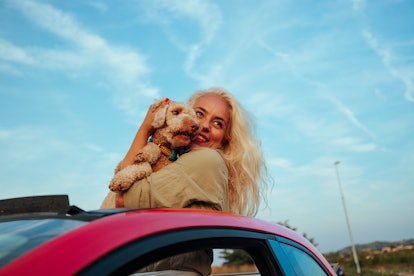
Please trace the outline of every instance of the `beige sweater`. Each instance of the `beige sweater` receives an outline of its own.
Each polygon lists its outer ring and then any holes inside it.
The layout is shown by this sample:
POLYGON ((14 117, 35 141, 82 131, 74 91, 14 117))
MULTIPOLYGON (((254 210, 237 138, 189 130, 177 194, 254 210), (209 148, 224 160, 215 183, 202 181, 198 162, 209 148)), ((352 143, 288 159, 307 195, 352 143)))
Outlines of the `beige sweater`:
MULTIPOLYGON (((209 209, 228 212, 228 171, 223 159, 217 151, 207 148, 197 148, 183 155, 175 162, 154 173, 150 176, 142 180, 135 182, 129 190, 124 193, 124 203, 126 208, 155 208, 159 207, 182 208, 198 208, 209 209)), ((202 251, 192 252, 178 255, 165 259, 145 268, 140 272, 149 271, 172 270, 192 271, 204 276, 211 274, 212 250, 204 250, 202 251)))
POLYGON ((124 193, 124 203, 126 208, 153 208, 162 207, 181 208, 196 207, 198 206, 221 211, 228 211, 228 171, 223 159, 217 151, 207 148, 197 148, 183 155, 176 161, 157 172, 142 180, 135 182, 129 190, 124 193))

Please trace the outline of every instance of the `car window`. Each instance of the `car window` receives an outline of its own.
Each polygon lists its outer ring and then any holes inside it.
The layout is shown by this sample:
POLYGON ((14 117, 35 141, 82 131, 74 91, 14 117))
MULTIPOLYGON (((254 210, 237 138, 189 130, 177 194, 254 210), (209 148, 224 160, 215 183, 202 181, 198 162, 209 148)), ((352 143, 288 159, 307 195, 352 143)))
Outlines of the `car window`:
POLYGON ((253 259, 248 252, 242 249, 237 249, 222 248, 218 249, 213 249, 214 256, 214 260, 212 264, 212 275, 219 275, 233 273, 233 274, 242 273, 256 273, 256 275, 260 275, 253 259))
POLYGON ((309 254, 298 248, 294 246, 284 243, 279 243, 286 254, 297 276, 303 275, 322 276, 326 276, 327 274, 319 264, 319 263, 314 260, 309 254))
POLYGON ((70 220, 64 219, 43 219, 41 220, 26 220, 4 221, 0 222, 0 267, 4 266, 7 263, 33 248, 49 240, 58 235, 80 226, 86 223, 85 221, 70 220))
MULTIPOLYGON (((149 271, 145 268, 156 262, 159 262, 174 255, 197 251, 205 251, 209 250, 218 251, 224 250, 224 248, 236 250, 241 249, 247 253, 253 261, 255 271, 247 272, 242 272, 229 275, 257 275, 272 276, 283 275, 280 270, 279 266, 271 247, 267 243, 267 239, 275 239, 272 235, 242 230, 230 229, 189 228, 176 230, 168 233, 159 233, 146 238, 137 240, 127 245, 122 246, 97 260, 92 264, 78 273, 78 275, 99 275, 103 273, 108 273, 112 275, 130 275, 139 272, 149 271)), ((227 272, 223 272, 216 271, 214 267, 217 260, 217 255, 213 261, 213 274, 222 275, 226 275, 227 272)), ((168 269, 166 266, 159 270, 168 269)))
MULTIPOLYGON (((203 258, 203 252, 210 251, 213 258, 211 266, 211 275, 221 276, 228 275, 236 276, 239 275, 248 276, 246 275, 256 276, 261 275, 258 270, 250 254, 244 250, 240 249, 216 248, 214 250, 208 249, 200 251, 187 252, 183 255, 175 255, 151 264, 144 268, 137 271, 129 276, 141 276, 150 275, 156 271, 168 270, 171 263, 173 263, 177 266, 182 268, 179 272, 175 272, 180 275, 197 267, 193 262, 189 269, 188 266, 186 269, 186 263, 188 259, 192 259, 196 262, 203 258), (194 256, 193 258, 189 256, 194 256)), ((161 275, 167 272, 157 272, 161 275)))

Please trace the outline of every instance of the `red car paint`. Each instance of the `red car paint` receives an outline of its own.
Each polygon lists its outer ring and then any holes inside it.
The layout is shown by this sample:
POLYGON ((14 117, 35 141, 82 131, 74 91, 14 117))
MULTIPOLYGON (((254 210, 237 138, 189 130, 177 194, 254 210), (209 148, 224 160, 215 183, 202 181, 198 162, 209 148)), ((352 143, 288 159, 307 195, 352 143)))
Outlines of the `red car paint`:
POLYGON ((241 229, 272 234, 292 240, 308 249, 325 267, 331 275, 335 275, 329 264, 317 249, 304 238, 292 231, 279 225, 266 222, 258 219, 220 212, 185 209, 144 209, 124 212, 97 219, 52 239, 12 261, 0 269, 0 275, 73 275, 100 257, 132 241, 158 233, 177 229, 215 227, 241 229))

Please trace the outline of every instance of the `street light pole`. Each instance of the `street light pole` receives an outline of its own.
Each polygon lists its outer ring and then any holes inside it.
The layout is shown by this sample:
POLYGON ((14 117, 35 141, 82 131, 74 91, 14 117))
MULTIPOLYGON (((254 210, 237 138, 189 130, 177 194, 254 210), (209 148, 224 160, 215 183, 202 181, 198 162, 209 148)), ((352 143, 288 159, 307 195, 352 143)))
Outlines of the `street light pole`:
POLYGON ((358 258, 353 240, 350 224, 348 216, 343 192, 339 175, 338 168, 337 166, 340 164, 340 161, 335 161, 334 164, 335 166, 337 179, 340 191, 341 197, 342 202, 346 220, 348 230, 351 243, 352 250, 354 261, 356 266, 357 274, 361 274, 359 273, 361 272, 359 263, 358 258))

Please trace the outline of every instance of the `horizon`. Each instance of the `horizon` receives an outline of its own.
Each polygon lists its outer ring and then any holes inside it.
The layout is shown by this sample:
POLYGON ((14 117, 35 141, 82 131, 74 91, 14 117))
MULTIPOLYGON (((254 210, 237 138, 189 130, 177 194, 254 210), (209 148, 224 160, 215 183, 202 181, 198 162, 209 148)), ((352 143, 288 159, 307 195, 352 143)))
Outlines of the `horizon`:
POLYGON ((269 205, 263 204, 257 217, 274 223, 287 221, 299 231, 314 239, 322 253, 336 251, 350 244, 335 167, 338 171, 355 244, 368 243, 377 240, 400 240, 413 238, 414 196, 414 62, 414 1, 385 1, 343 0, 310 2, 302 1, 184 1, 144 0, 115 2, 105 1, 18 1, 6 0, 0 2, 0 64, 1 122, 0 127, 1 199, 46 194, 68 194, 71 204, 87 210, 98 209, 106 194, 115 167, 127 151, 148 107, 154 100, 166 97, 176 101, 185 101, 194 91, 211 87, 221 87, 231 92, 254 117, 269 173, 276 183, 264 191, 269 205))
MULTIPOLYGON (((375 241, 364 243, 359 244, 355 244, 357 250, 358 250, 358 246, 360 247, 364 246, 368 246, 372 244, 381 243, 391 244, 395 244, 403 242, 409 242, 414 243, 414 238, 408 238, 410 239, 405 239, 393 241, 375 241)), ((351 245, 350 245, 343 248, 333 252, 326 252, 323 254, 335 253, 346 250, 349 250, 351 254, 352 253, 352 249, 351 245)), ((359 250, 361 250, 360 248, 359 250)))

